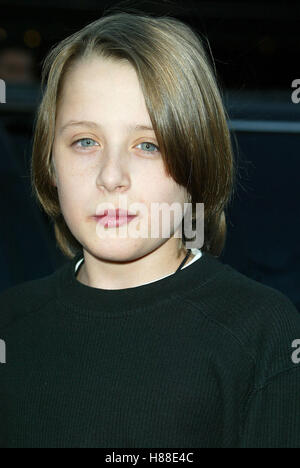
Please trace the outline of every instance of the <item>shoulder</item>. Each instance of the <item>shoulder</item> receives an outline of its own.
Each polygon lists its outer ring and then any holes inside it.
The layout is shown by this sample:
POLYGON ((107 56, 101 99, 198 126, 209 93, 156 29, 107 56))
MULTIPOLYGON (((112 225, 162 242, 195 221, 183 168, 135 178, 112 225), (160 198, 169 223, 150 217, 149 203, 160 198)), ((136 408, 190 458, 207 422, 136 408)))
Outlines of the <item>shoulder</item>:
POLYGON ((224 266, 216 276, 202 287, 193 291, 193 296, 185 298, 190 304, 216 328, 221 329, 225 339, 235 340, 252 359, 256 364, 258 380, 268 373, 270 377, 283 370, 294 367, 291 357, 294 351, 293 343, 300 338, 300 314, 290 299, 280 291, 249 278, 228 265, 224 266))
POLYGON ((57 271, 44 277, 18 284, 5 290, 0 293, 0 331, 1 331, 15 321, 23 318, 27 315, 36 311, 55 299, 57 290, 56 286, 57 282, 57 271))
POLYGON ((228 265, 225 265, 224 274, 218 277, 218 291, 222 294, 226 307, 232 307, 233 311, 233 318, 238 320, 238 324, 241 326, 241 318, 248 323, 252 322, 263 325, 267 321, 275 322, 275 317, 277 325, 282 325, 282 321, 292 322, 296 325, 300 325, 300 313, 288 297, 280 291, 272 287, 259 282, 244 275, 228 265))
POLYGON ((214 257, 213 259, 215 274, 209 278, 208 282, 199 283, 199 288, 195 288, 189 298, 196 304, 205 304, 207 312, 212 319, 231 327, 241 326, 244 320, 264 323, 263 322, 272 318, 277 314, 279 318, 285 318, 294 320, 300 324, 300 314, 295 306, 287 296, 280 291, 246 276, 227 264, 223 264, 220 260, 214 257))

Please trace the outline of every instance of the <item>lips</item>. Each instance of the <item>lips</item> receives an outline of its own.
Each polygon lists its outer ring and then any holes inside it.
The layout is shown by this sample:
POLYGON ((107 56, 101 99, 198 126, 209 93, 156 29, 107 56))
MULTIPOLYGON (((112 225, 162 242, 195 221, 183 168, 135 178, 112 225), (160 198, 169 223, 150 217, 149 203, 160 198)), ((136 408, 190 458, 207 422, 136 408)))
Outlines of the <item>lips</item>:
POLYGON ((101 212, 103 213, 95 216, 94 217, 99 223, 105 227, 118 227, 127 224, 137 216, 138 215, 133 215, 128 212, 129 211, 124 210, 116 209, 118 210, 113 210, 109 209, 111 210, 106 210, 101 212))
POLYGON ((100 213, 96 215, 99 218, 103 216, 107 216, 110 218, 120 218, 125 217, 136 216, 136 214, 128 212, 127 210, 117 209, 116 210, 112 209, 107 209, 109 210, 104 210, 100 211, 100 213))

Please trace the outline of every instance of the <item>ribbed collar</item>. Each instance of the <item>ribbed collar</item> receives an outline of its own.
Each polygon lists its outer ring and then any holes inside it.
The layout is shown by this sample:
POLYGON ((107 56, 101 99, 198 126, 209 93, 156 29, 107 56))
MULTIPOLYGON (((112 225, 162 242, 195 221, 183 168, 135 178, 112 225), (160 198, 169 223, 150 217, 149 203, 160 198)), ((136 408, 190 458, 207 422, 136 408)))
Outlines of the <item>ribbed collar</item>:
POLYGON ((75 275, 75 265, 82 257, 82 252, 78 252, 78 254, 59 269, 56 273, 58 277, 57 285, 58 289, 58 301, 63 306, 83 314, 94 315, 106 317, 120 317, 134 313, 136 309, 144 309, 148 306, 157 306, 160 302, 173 298, 180 299, 181 292, 185 293, 203 285, 226 267, 218 258, 204 251, 201 258, 177 273, 147 284, 135 287, 115 290, 100 289, 87 286, 78 281, 75 275))

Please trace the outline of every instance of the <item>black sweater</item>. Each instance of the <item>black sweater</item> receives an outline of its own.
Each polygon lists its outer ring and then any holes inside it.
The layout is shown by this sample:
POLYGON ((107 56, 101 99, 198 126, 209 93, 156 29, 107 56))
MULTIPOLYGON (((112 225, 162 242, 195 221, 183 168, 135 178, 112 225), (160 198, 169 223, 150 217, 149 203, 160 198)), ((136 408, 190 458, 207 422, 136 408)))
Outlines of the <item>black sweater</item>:
POLYGON ((50 276, 12 287, 0 294, 0 337, 6 348, 6 362, 0 365, 0 447, 9 448, 239 448, 300 448, 300 351, 300 315, 289 299, 280 292, 248 278, 209 254, 203 253, 202 257, 176 274, 142 286, 118 290, 106 290, 89 287, 79 282, 75 275, 75 265, 81 257, 80 253, 50 276))

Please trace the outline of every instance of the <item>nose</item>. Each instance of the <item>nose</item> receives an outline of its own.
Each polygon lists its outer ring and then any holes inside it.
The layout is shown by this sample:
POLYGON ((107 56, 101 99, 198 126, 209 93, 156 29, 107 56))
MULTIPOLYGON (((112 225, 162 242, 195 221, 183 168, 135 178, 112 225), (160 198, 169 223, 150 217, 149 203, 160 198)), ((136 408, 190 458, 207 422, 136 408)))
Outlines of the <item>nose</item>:
POLYGON ((129 169, 126 165, 126 161, 120 159, 119 155, 115 155, 118 157, 107 157, 105 162, 100 168, 97 177, 97 186, 101 189, 110 192, 127 190, 130 185, 129 169))

